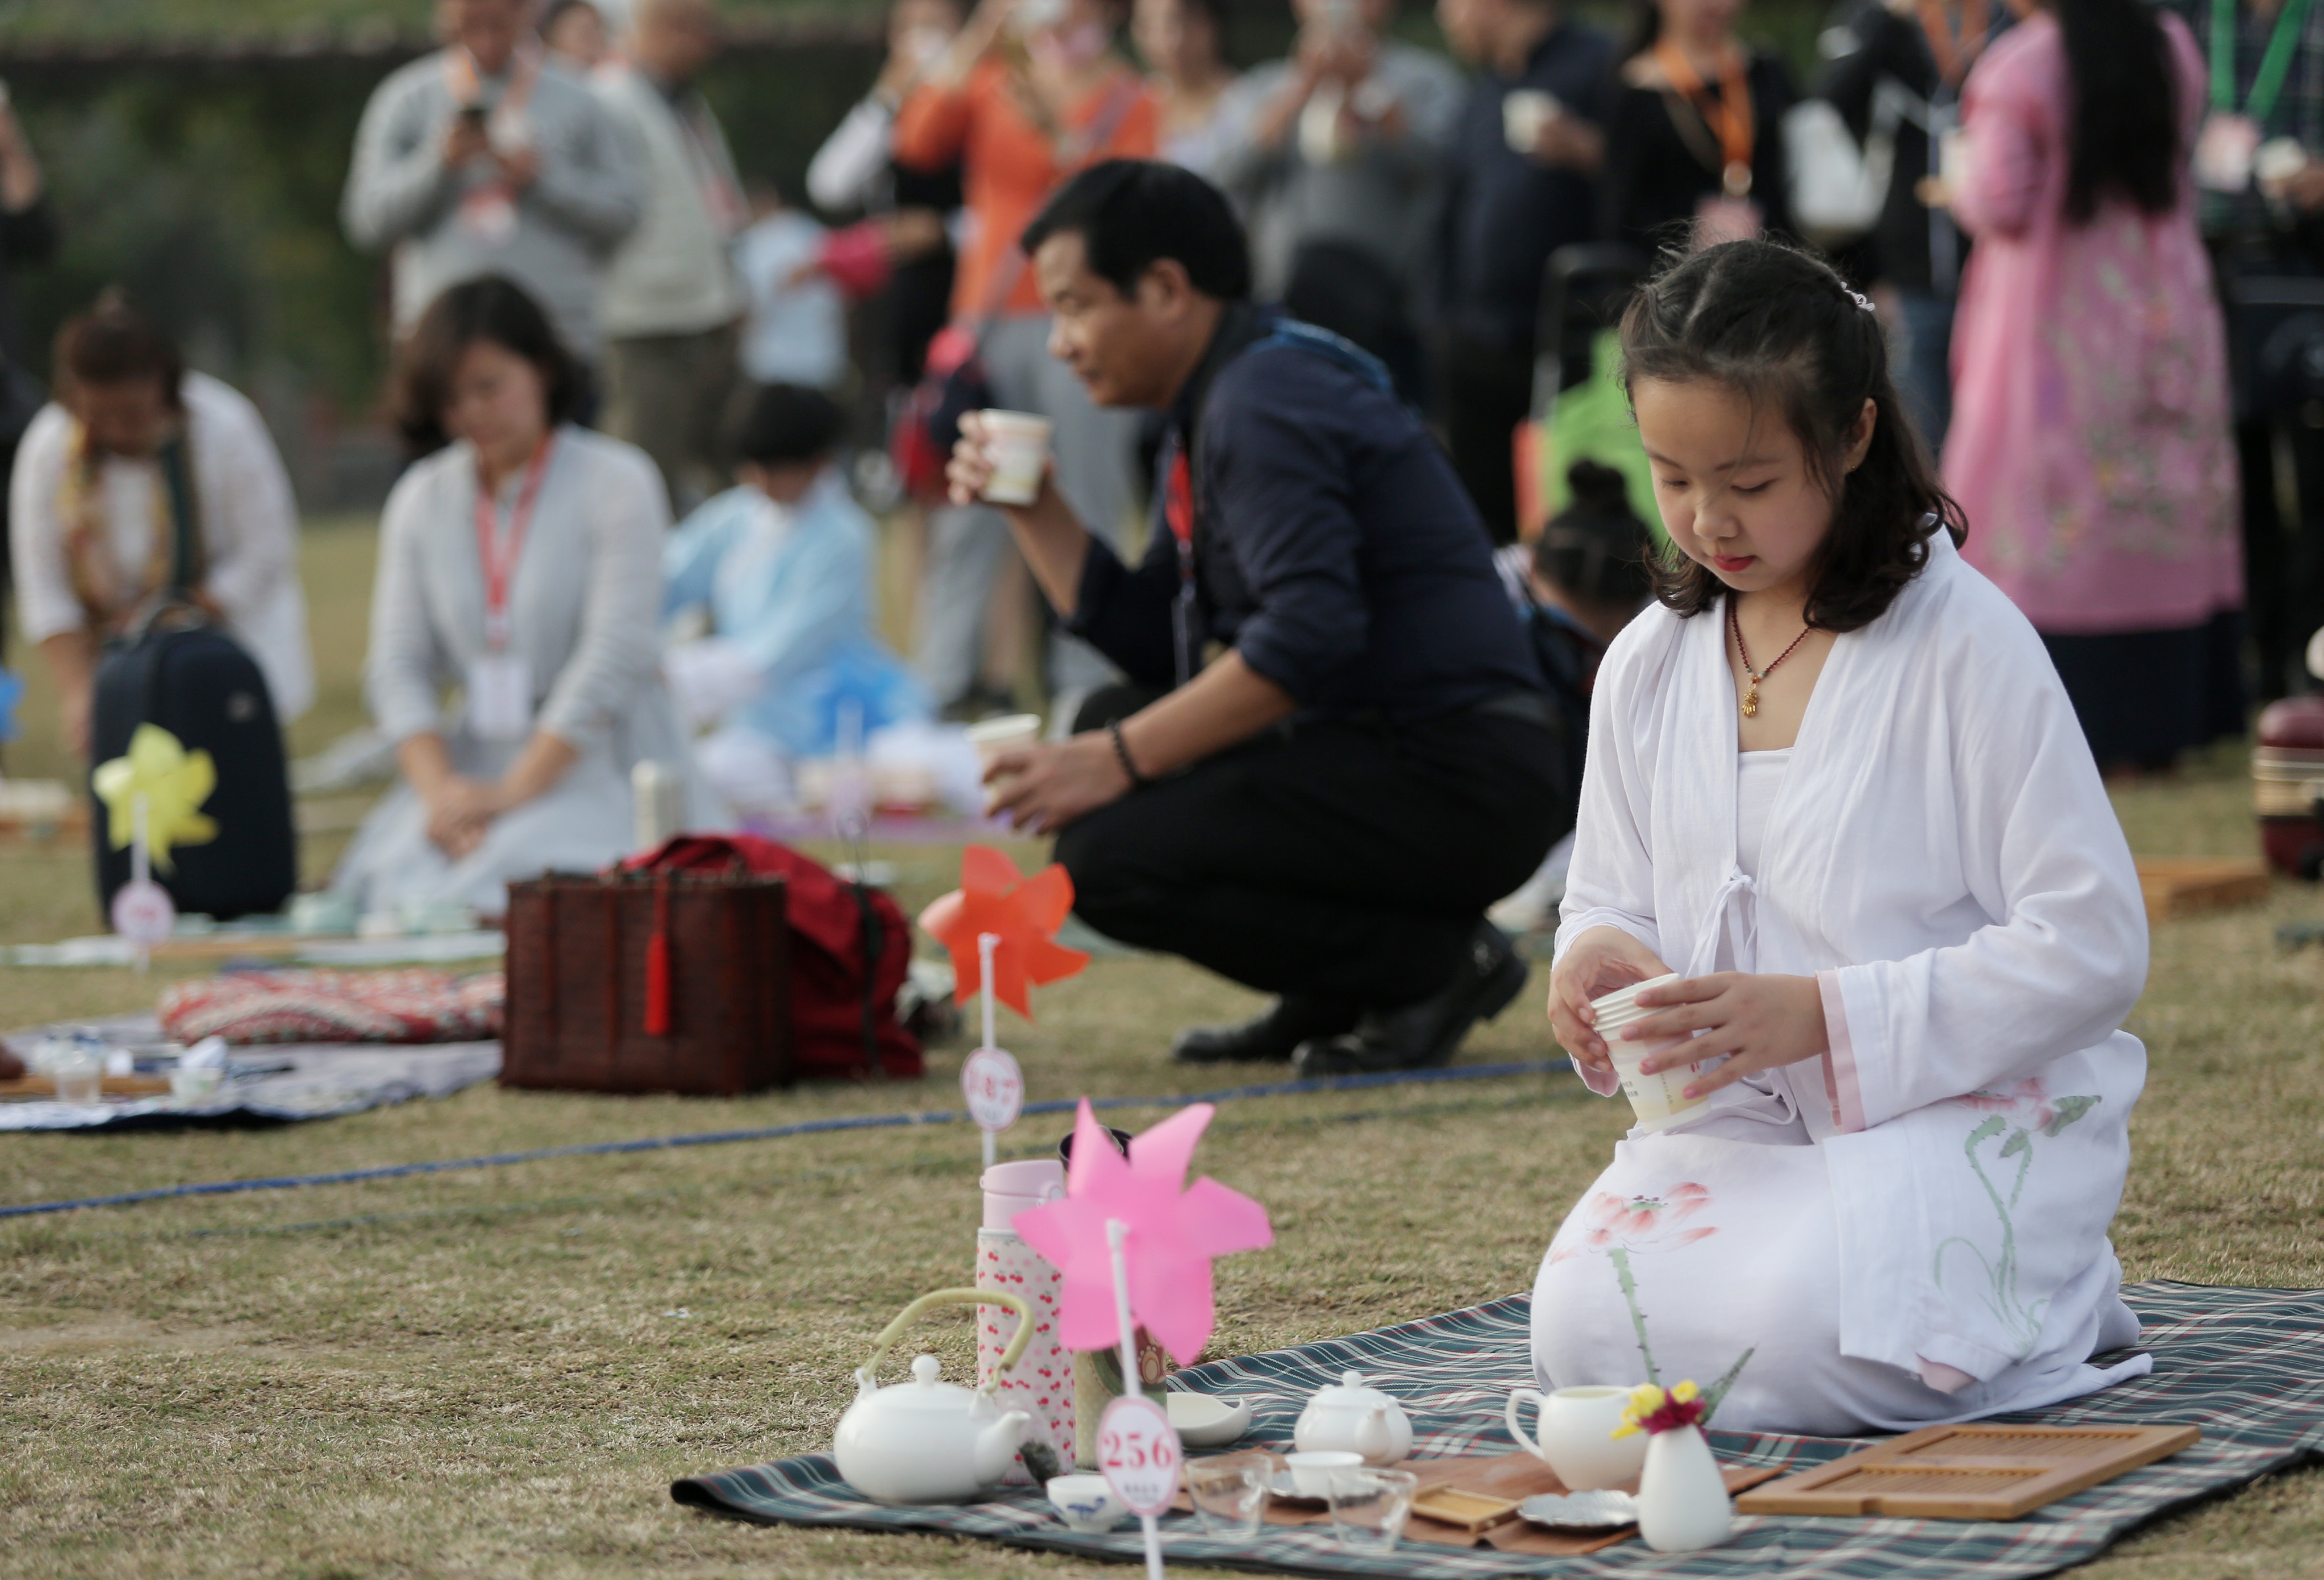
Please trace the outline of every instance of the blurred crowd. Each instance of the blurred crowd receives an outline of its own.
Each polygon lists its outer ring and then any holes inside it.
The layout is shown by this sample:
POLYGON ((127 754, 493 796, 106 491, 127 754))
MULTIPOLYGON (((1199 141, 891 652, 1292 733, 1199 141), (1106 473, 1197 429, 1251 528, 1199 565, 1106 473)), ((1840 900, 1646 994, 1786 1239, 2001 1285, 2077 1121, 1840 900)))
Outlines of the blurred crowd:
MULTIPOLYGON (((2314 309, 2323 254, 2324 9, 2276 0, 1848 0, 1833 12, 1812 81, 1749 40, 1743 0, 1637 0, 1619 37, 1546 0, 1435 0, 1445 54, 1406 40, 1391 0, 1293 0, 1297 32, 1286 59, 1245 66, 1226 0, 893 0, 878 76, 816 152, 798 193, 745 180, 700 81, 722 46, 716 0, 439 0, 442 46, 383 81, 363 115, 342 201, 347 237, 388 259, 397 352, 392 406, 416 457, 386 507, 366 686, 403 787, 358 840, 346 879, 374 892, 489 893, 506 872, 596 861, 628 842, 630 768, 682 758, 704 816, 796 805, 801 764, 898 738, 943 760, 938 729, 1047 700, 1065 719, 1111 668, 1047 617, 997 511, 944 498, 940 470, 958 397, 1048 420, 1056 485, 1077 516, 1128 554, 1148 531, 1157 431, 1136 412, 1099 404, 1050 350, 1050 310, 1017 237, 1061 182, 1107 158, 1170 161, 1222 189, 1247 232, 1255 295, 1371 353, 1443 444, 1492 544, 1585 623, 1618 630, 1605 588, 1637 606, 1644 577, 1592 567, 1580 587, 1570 518, 1628 522, 1642 553, 1657 513, 1607 347, 1613 313, 1660 255, 1766 233, 1823 250, 1881 316, 1922 434, 1970 521, 1969 553, 2043 632, 2103 766, 2149 771, 2242 725, 2248 689, 2281 694, 2324 609, 2324 359, 2314 309), (881 525, 909 542, 909 640, 893 651, 875 615, 881 525)), ((63 683, 68 737, 79 746, 101 649, 164 582, 173 511, 198 522, 195 596, 248 643, 289 718, 311 694, 289 485, 248 401, 197 374, 132 304, 108 298, 68 326, 54 363, 60 403, 8 392, 15 616, 63 683)), ((0 107, 0 340, 14 369, 5 273, 51 245, 37 163, 0 107)))

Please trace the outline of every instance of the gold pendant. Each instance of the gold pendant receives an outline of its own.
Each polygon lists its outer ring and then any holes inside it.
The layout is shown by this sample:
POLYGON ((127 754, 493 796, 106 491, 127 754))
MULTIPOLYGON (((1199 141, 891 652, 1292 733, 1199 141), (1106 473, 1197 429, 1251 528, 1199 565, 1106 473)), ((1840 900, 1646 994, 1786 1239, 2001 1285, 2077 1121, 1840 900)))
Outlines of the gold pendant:
POLYGON ((1740 706, 1741 714, 1747 718, 1756 716, 1758 707, 1758 688, 1755 680, 1748 689, 1740 706))

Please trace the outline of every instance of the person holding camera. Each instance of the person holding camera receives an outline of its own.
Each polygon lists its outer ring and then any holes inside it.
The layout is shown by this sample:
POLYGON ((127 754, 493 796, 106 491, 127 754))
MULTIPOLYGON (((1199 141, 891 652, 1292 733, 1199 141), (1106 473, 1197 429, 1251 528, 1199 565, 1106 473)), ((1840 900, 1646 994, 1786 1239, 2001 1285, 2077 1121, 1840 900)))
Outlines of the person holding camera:
MULTIPOLYGON (((1179 166, 1119 160, 1096 166, 1062 188, 1022 236, 1055 322, 1050 347, 1102 407, 1157 409, 1167 416, 1151 547, 1134 567, 1119 559, 1042 474, 1031 504, 1003 506, 1010 528, 1061 621, 1121 667, 1129 682, 1090 698, 1065 742, 1001 751, 987 768, 997 812, 1024 828, 1053 832, 1084 919, 1120 941, 1179 955, 1279 999, 1250 1024, 1183 1033, 1173 1053, 1182 1062, 1294 1060, 1310 1075, 1420 1067, 1448 1060, 1476 1021, 1497 1013, 1522 990, 1526 968, 1483 911, 1535 869, 1573 804, 1558 788, 1558 740, 1534 653, 1494 568, 1486 531, 1443 452, 1372 358, 1342 339, 1253 304, 1243 236, 1222 194, 1179 166)), ((973 413, 948 474, 955 503, 997 494, 994 438, 973 413)))
POLYGON ((608 112, 588 88, 549 61, 529 29, 530 0, 445 0, 440 12, 450 44, 395 71, 375 90, 361 121, 342 207, 343 227, 359 249, 393 252, 393 322, 400 337, 447 286, 488 274, 502 274, 521 285, 549 314, 561 340, 593 366, 601 346, 597 306, 611 251, 639 224, 645 185, 635 158, 608 112))

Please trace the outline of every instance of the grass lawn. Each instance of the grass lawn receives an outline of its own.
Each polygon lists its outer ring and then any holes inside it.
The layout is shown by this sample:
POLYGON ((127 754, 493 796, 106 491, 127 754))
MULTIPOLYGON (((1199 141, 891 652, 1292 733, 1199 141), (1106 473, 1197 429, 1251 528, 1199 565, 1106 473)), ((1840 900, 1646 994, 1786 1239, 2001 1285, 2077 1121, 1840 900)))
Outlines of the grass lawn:
MULTIPOLYGON (((977 1214, 973 1134, 951 1128, 858 1132, 0 1221, 0 1573, 11 1575, 1122 1575, 1130 1571, 926 1538, 750 1528, 680 1511, 666 1495, 673 1476, 825 1447, 869 1338, 915 1294, 968 1279, 977 1214)), ((1219 1352, 1247 1352, 1417 1317, 1527 1288, 1545 1240, 1625 1129, 1622 1109, 1556 1077, 1239 1104, 1222 1110, 1197 1166, 1269 1206, 1278 1247, 1221 1263, 1219 1352)), ((2130 1277, 2284 1286, 2324 1285, 2324 950, 2279 954, 2273 927, 2324 912, 2324 895, 2284 885, 2266 905, 2159 928, 2150 988, 2133 1021, 2153 1061, 2116 1242, 2130 1277)), ((810 1115, 954 1106, 958 1048, 937 1051, 924 1086, 807 1090, 733 1102, 474 1092, 291 1129, 109 1138, 0 1136, 0 1204, 783 1122, 810 1115)), ((1109 960, 1040 995, 1038 1024, 1006 1027, 1037 1098, 1200 1089, 1162 1058, 1173 1026, 1246 1010, 1253 997, 1174 961, 1109 960)), ((2324 1575, 2324 1474, 2310 1469, 2157 1524, 2089 1570, 2110 1577, 2324 1575)), ((295 733, 307 751, 354 721, 370 535, 358 522, 312 531, 307 552, 324 700, 295 733)), ((2117 798, 2135 849, 2153 854, 2246 854, 2252 845, 2241 754, 2223 753, 2179 781, 2117 798)), ((0 850, 0 941, 51 939, 96 926, 82 853, 0 850)), ((141 1007, 156 984, 122 973, 0 971, 0 1024, 141 1007)), ((1553 1050, 1529 992, 1463 1058, 1539 1058, 1553 1050)), ((952 852, 894 849, 908 910, 951 883, 952 852)), ((34 697, 11 770, 56 772, 45 700, 34 697)), ((925 1335, 957 1376, 973 1353, 965 1315, 931 1319, 925 1335)), ((1017 1152, 1044 1151, 1064 1125, 1047 1120, 1008 1137, 1017 1152)), ((310 840, 309 871, 324 871, 337 837, 310 840)))

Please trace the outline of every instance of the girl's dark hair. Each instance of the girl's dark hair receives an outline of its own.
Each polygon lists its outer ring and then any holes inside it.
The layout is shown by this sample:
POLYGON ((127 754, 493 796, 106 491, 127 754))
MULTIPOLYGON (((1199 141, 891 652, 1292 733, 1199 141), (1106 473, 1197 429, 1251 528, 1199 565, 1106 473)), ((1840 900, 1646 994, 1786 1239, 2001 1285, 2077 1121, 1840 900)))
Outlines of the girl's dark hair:
POLYGON ((2124 199, 2147 214, 2165 214, 2176 204, 2182 148, 2179 113, 2180 95, 2169 38, 2150 0, 2044 0, 2060 25, 2069 79, 2070 160, 2065 209, 2068 219, 2086 225, 2108 198, 2124 199))
MULTIPOLYGON (((1757 412, 1774 411, 1799 439, 1812 476, 1833 502, 1833 522, 1820 551, 1804 612, 1809 625, 1839 633, 1858 629, 1878 617, 1926 562, 1932 515, 1962 542, 1967 528, 1960 508, 1945 492, 1888 373, 1886 338, 1876 316, 1828 264, 1789 245, 1753 239, 1714 245, 1673 264, 1642 289, 1624 314, 1621 328, 1626 390, 1645 379, 1676 383, 1713 382, 1738 392, 1757 412), (1868 398, 1877 410, 1869 449, 1853 472, 1843 467, 1849 443, 1868 398)), ((1655 595, 1665 606, 1686 617, 1717 606, 1726 588, 1711 570, 1680 554, 1674 545, 1655 565, 1655 595)))
POLYGON ((67 392, 77 386, 110 385, 144 377, 158 380, 170 407, 182 411, 183 359, 171 337, 134 306, 118 288, 106 288, 88 310, 65 321, 53 345, 52 365, 58 382, 67 392))
POLYGON ((822 461, 836 451, 845 430, 844 411, 830 396, 816 389, 777 383, 753 388, 735 404, 730 415, 727 448, 736 461, 768 466, 822 461))
POLYGON ((572 419, 582 402, 586 380, 579 365, 560 341, 545 313, 529 293, 504 276, 486 275, 447 288, 426 310, 396 352, 391 375, 390 402, 393 419, 413 457, 432 453, 449 442, 443 420, 459 360, 469 346, 479 342, 490 342, 532 364, 540 374, 546 392, 548 423, 553 428, 572 419))
POLYGON ((1586 457, 1576 462, 1568 472, 1572 503, 1548 522, 1534 546, 1535 574, 1572 599, 1592 605, 1634 612, 1654 590, 1650 563, 1652 541, 1649 530, 1631 507, 1625 474, 1586 457))

